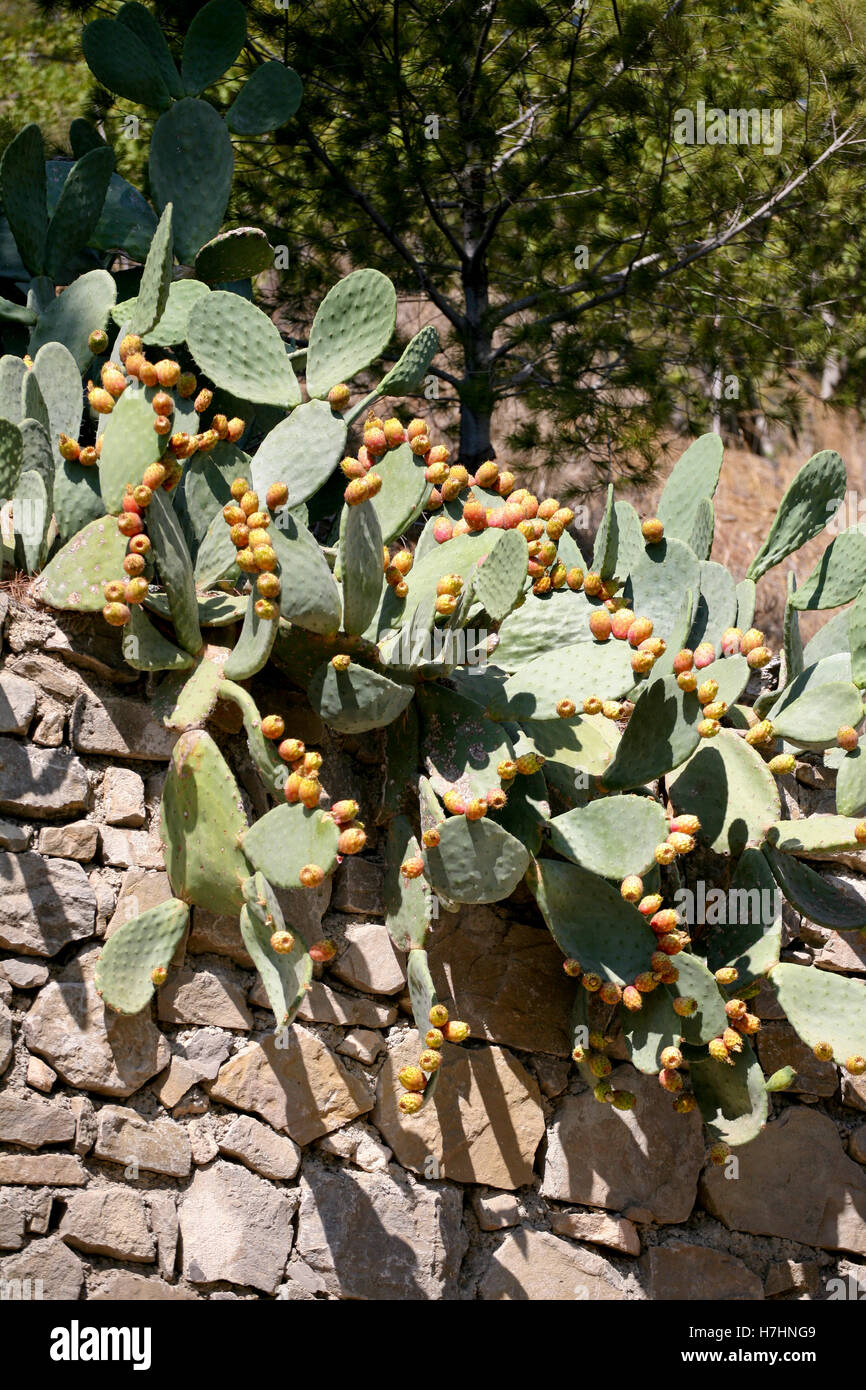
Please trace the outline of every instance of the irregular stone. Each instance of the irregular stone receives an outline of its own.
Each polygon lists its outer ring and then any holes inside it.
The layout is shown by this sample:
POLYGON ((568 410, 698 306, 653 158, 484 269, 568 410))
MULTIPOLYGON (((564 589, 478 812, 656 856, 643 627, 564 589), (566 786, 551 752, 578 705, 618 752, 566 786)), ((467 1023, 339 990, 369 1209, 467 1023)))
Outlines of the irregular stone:
POLYGON ((170 973, 168 981, 157 994, 157 1012, 160 1020, 176 1024, 195 1025, 211 1025, 228 1029, 247 1030, 252 1027, 253 1017, 246 1005, 244 991, 226 972, 185 967, 170 973))
POLYGON ((296 1204, 286 1193, 270 1186, 266 1181, 231 1163, 218 1161, 209 1168, 197 1171, 191 1184, 180 1199, 179 1214, 182 1243, 184 1277, 193 1283, 211 1283, 223 1280, 273 1293, 282 1276, 292 1244, 291 1220, 296 1204))
POLYGON ((19 1196, 23 1196, 26 1203, 26 1217, 27 1231, 32 1234, 44 1235, 48 1232, 54 1198, 50 1191, 44 1191, 24 1192, 18 1188, 19 1196))
POLYGON ((172 1276, 175 1268, 179 1231, 179 1224, 175 1194, 170 1191, 151 1191, 145 1194, 150 1213, 150 1227, 156 1237, 158 1265, 161 1274, 167 1278, 172 1276))
POLYGON ((855 1161, 862 1164, 866 1164, 866 1125, 861 1125, 849 1135, 848 1144, 848 1153, 855 1161))
POLYGON ((20 825, 14 822, 4 820, 0 820, 0 848, 18 853, 27 850, 32 840, 32 832, 29 827, 20 825))
POLYGON ((26 1076, 26 1084, 30 1087, 46 1094, 50 1093, 57 1078, 57 1074, 43 1061, 38 1057, 30 1056, 27 1063, 26 1076))
MULTIPOLYGON (((393 1167, 389 1172, 366 1173, 307 1162, 301 1178, 301 1198, 296 1251, 329 1295, 351 1299, 402 1301, 453 1299, 456 1295, 459 1267, 467 1243, 462 1227, 462 1192, 444 1183, 431 1187, 416 1184, 393 1167)), ((289 1272, 296 1278, 294 1264, 289 1272)))
POLYGON ((30 736, 35 744, 44 747, 59 747, 63 742, 66 719, 66 711, 63 706, 47 697, 40 698, 37 723, 30 736))
POLYGON ((552 1098, 562 1093, 568 1084, 570 1068, 570 1059, 559 1058, 537 1053, 534 1058, 534 1066, 540 1089, 543 1095, 552 1098))
POLYGON ((318 1148, 323 1152, 348 1159, 366 1172, 385 1171, 393 1156, 391 1151, 371 1128, 362 1121, 345 1126, 319 1140, 318 1148))
POLYGON ((641 1252, 640 1238, 637 1229, 631 1221, 623 1217, 613 1217, 598 1211, 551 1211, 549 1220, 552 1228, 557 1234, 572 1239, 601 1245, 631 1256, 638 1256, 641 1252))
POLYGON ((4 1073, 11 1059, 13 1051, 12 1032, 12 1014, 4 1002, 0 1001, 0 1077, 4 1073))
POLYGON ((120 767, 108 767, 105 772, 102 785, 103 803, 103 815, 107 825, 138 828, 144 825, 146 814, 144 784, 142 777, 132 769, 120 767))
POLYGON ((444 1045, 436 1090, 431 1100, 418 1115, 404 1117, 396 1107, 402 1090, 396 1076, 402 1067, 417 1060, 418 1044, 414 1031, 406 1034, 388 1056, 378 1076, 374 1122, 393 1151, 399 1163, 417 1173, 512 1190, 533 1181, 534 1156, 545 1131, 540 1093, 533 1077, 515 1057, 496 1046, 468 1049, 452 1044, 444 1045))
POLYGON ((197 1166, 202 1166, 211 1162, 217 1155, 219 1150, 214 1133, 211 1117, 206 1114, 193 1119, 187 1128, 187 1132, 190 1142, 193 1161, 197 1166))
POLYGON ((15 1144, 30 1149, 37 1149, 46 1144, 70 1143, 75 1134, 75 1118, 70 1110, 57 1103, 50 1104, 36 1099, 18 1099, 7 1091, 0 1094, 0 1142, 15 1144))
POLYGON ((75 980, 76 961, 59 981, 53 981, 40 992, 25 1019, 23 1027, 25 1043, 30 1050, 46 1058, 65 1081, 76 1087, 111 1096, 127 1097, 164 1068, 171 1058, 169 1045, 153 1023, 148 1010, 133 1016, 123 1016, 106 1010, 91 979, 75 980))
POLYGON ((830 1062, 822 1062, 816 1059, 811 1048, 801 1041, 795 1031, 787 1022, 771 1021, 763 1024, 757 1038, 759 1060, 767 1077, 789 1064, 798 1073, 789 1091, 807 1093, 817 1096, 829 1096, 835 1093, 837 1085, 836 1067, 830 1062))
POLYGON ((757 1016, 764 1020, 775 1020, 784 1019, 784 1013, 776 995, 766 979, 761 979, 759 993, 750 1001, 750 1005, 757 1016))
POLYGON ((373 1064, 384 1045, 382 1037, 377 1032, 361 1028, 356 1028, 347 1033, 335 1050, 340 1054, 349 1057, 367 1065, 373 1064))
POLYGON ((39 988, 47 982, 49 975, 47 967, 32 960, 5 959, 0 964, 0 976, 6 980, 16 989, 24 991, 39 988))
POLYGON ((75 1136, 73 1146, 75 1152, 80 1155, 88 1153, 95 1143, 96 1135, 96 1123, 94 1107, 87 1096, 82 1095, 70 1097, 70 1107, 74 1116, 76 1125, 75 1136))
POLYGON ((82 1186, 86 1181, 87 1175, 78 1158, 71 1155, 56 1153, 37 1154, 0 1154, 0 1184, 6 1183, 34 1186, 82 1186))
POLYGON ((79 1257, 73 1253, 59 1237, 54 1236, 33 1241, 23 1250, 0 1261, 0 1280, 7 1288, 16 1281, 21 1281, 23 1298, 25 1289, 29 1289, 29 1297, 53 1301, 73 1302, 79 1298, 84 1280, 84 1266, 79 1257))
POLYGON ((201 1030, 173 1056, 169 1070, 153 1084, 153 1088, 158 1097, 167 1108, 173 1108, 192 1087, 202 1080, 212 1080, 216 1078, 220 1066, 229 1054, 230 1035, 222 1030, 205 1028, 201 1030))
POLYGON ((866 974, 866 941, 856 933, 843 933, 832 931, 815 958, 815 965, 820 969, 858 975, 866 974))
POLYGON ((101 699, 92 692, 80 694, 73 707, 70 725, 71 740, 75 752, 156 761, 168 761, 178 736, 177 732, 166 728, 155 718, 149 705, 143 701, 120 696, 101 699))
POLYGON ((167 872, 150 872, 142 867, 128 868, 124 874, 114 911, 106 931, 106 939, 123 924, 141 913, 165 902, 173 896, 167 872))
POLYGON ((819 1289, 819 1269, 816 1263, 799 1263, 789 1260, 769 1265, 764 1286, 764 1293, 767 1298, 790 1292, 803 1292, 814 1298, 819 1289))
POLYGON ((258 1114, 275 1129, 286 1132, 301 1146, 372 1109, 373 1099, 363 1082, 348 1072, 317 1035, 295 1023, 277 1035, 271 1033, 260 1042, 251 1042, 228 1061, 208 1089, 212 1100, 258 1114))
POLYGON ((209 953, 227 957, 243 967, 254 968, 254 963, 242 942, 238 917, 213 914, 196 906, 192 913, 192 923, 187 945, 188 951, 193 954, 209 953))
POLYGON ((569 1021, 574 989, 562 969, 562 955, 545 929, 500 917, 488 906, 463 907, 457 915, 441 914, 427 955, 439 998, 456 1000, 454 1013, 470 1025, 470 1035, 531 1052, 570 1056, 572 1045, 569 1021))
POLYGON ((80 679, 72 672, 67 671, 60 663, 33 652, 27 652, 14 658, 10 666, 15 674, 26 678, 40 690, 68 699, 73 699, 80 689, 80 679))
POLYGON ((59 1227, 59 1233, 66 1243, 83 1252, 138 1262, 149 1262, 155 1258, 155 1241, 149 1229, 144 1200, 138 1193, 116 1186, 78 1192, 68 1199, 67 1208, 59 1227))
POLYGON ((833 1121, 809 1107, 791 1106, 749 1143, 737 1151, 739 1175, 735 1181, 726 1179, 723 1168, 711 1168, 703 1173, 700 1190, 703 1207, 731 1229, 779 1237, 825 1248, 866 1255, 866 1173, 844 1153, 833 1121))
POLYGON ((190 1172, 192 1161, 190 1141, 185 1129, 172 1120, 162 1117, 148 1121, 130 1108, 111 1105, 105 1105, 97 1113, 97 1133, 94 1151, 95 1157, 125 1166, 135 1163, 140 1169, 179 1178, 186 1177, 190 1172))
MULTIPOLYGON (((384 1004, 365 997, 348 995, 334 990, 322 981, 313 981, 310 991, 306 994, 299 1008, 297 1017, 304 1021, 335 1024, 341 1026, 357 1025, 367 1029, 384 1028, 393 1024, 398 1016, 397 1006, 384 1004)), ((260 1007, 269 1008, 266 993, 259 977, 249 994, 249 1002, 260 1007)))
POLYGON ((557 1107, 550 1130, 541 1191, 545 1198, 627 1212, 629 1207, 644 1207, 659 1224, 686 1221, 694 1204, 699 1173, 703 1165, 704 1149, 701 1121, 697 1110, 684 1116, 675 1113, 655 1077, 642 1075, 629 1065, 615 1068, 611 1080, 617 1089, 629 1090, 638 1097, 633 1111, 620 1111, 597 1102, 590 1091, 564 1097, 557 1107))
POLYGON ((81 760, 63 750, 38 748, 28 743, 20 743, 11 738, 0 737, 0 810, 14 814, 22 814, 34 820, 69 815, 86 809, 89 792, 88 778, 81 760))
POLYGON ((42 828, 39 835, 38 848, 40 854, 87 862, 95 856, 99 832, 96 824, 84 820, 61 826, 47 826, 42 828))
POLYGON ((854 1077, 842 1069, 841 1074, 841 1088, 843 1105, 866 1112, 866 1075, 854 1077))
POLYGON ((0 1250, 20 1250, 24 1243, 25 1216, 22 1210, 0 1193, 0 1250))
POLYGON ((126 868, 134 867, 157 870, 164 868, 164 855, 159 836, 143 830, 133 830, 103 825, 99 829, 99 834, 102 858, 105 863, 115 867, 126 868))
POLYGON ((194 1085, 200 1080, 195 1071, 182 1056, 173 1056, 168 1071, 161 1074, 152 1084, 152 1089, 162 1105, 172 1110, 194 1085))
POLYGON ((487 1196, 477 1191, 472 1194, 472 1204, 480 1229, 486 1231, 494 1231, 507 1228, 518 1224, 520 1220, 520 1206, 517 1198, 508 1193, 503 1193, 487 1196))
POLYGON ((143 1301, 199 1301, 194 1293, 182 1287, 172 1285, 159 1278, 148 1277, 127 1271, 118 1270, 110 1273, 96 1292, 89 1294, 88 1301, 136 1302, 143 1301))
POLYGON ((131 684, 139 678, 139 673, 127 665, 122 654, 120 630, 94 620, 93 615, 70 612, 55 612, 52 616, 52 628, 42 645, 45 651, 57 654, 73 666, 88 671, 113 684, 131 684))
POLYGON ((344 912, 384 916, 384 871, 382 867, 358 856, 345 856, 334 876, 331 903, 332 908, 344 912))
POLYGON ((641 1259, 641 1265, 648 1279, 648 1297, 657 1301, 761 1301, 765 1295, 761 1280, 738 1259, 721 1251, 700 1245, 676 1244, 669 1246, 652 1246, 641 1259))
POLYGON ((297 1174, 301 1160, 301 1150, 290 1138, 278 1135, 268 1126, 249 1116, 244 1115, 236 1117, 218 1141, 219 1150, 230 1157, 237 1158, 247 1167, 264 1177, 277 1181, 289 1180, 297 1174))
POLYGON ((95 927, 96 899, 81 865, 66 859, 44 859, 37 853, 10 854, 0 851, 0 881, 4 887, 0 899, 0 947, 38 956, 51 956, 71 942, 92 936, 95 927))
POLYGON ((397 993, 403 989, 405 982, 404 970, 398 959, 389 933, 383 923, 351 923, 345 930, 345 948, 330 967, 332 975, 346 984, 367 992, 386 995, 397 993))
POLYGON ((523 1229, 508 1235, 493 1255, 478 1288, 478 1297, 485 1301, 526 1301, 619 1300, 623 1298, 621 1290, 604 1275, 612 1269, 600 1257, 545 1232, 523 1229))
POLYGON ((36 708, 38 693, 37 687, 26 679, 5 671, 0 674, 0 733, 22 735, 26 733, 36 708))

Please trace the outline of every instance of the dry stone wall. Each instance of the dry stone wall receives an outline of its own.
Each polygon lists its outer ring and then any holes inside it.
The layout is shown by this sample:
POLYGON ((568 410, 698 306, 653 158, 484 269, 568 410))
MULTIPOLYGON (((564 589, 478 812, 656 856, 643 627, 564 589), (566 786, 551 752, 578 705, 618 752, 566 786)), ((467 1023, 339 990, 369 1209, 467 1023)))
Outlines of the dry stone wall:
MULTIPOLYGON (((129 1019, 106 1013, 92 983, 101 941, 129 917, 170 895, 157 828, 159 795, 173 739, 151 713, 146 682, 123 667, 116 635, 91 620, 57 618, 7 594, 0 601, 4 644, 0 670, 0 1298, 93 1299, 818 1299, 866 1283, 866 1079, 844 1078, 800 1045, 769 994, 756 1002, 765 1021, 758 1047, 767 1074, 790 1062, 799 1071, 795 1092, 773 1098, 773 1118, 760 1138, 738 1154, 738 1177, 709 1166, 697 1116, 677 1116, 657 1084, 619 1059, 614 1081, 639 1097, 632 1113, 598 1105, 569 1065, 569 981, 528 897, 439 919, 430 958, 438 990, 472 1026, 469 1044, 447 1048, 435 1105, 409 1120, 398 1113, 396 1073, 417 1051, 405 989, 405 966, 385 931, 375 813, 380 770, 374 742, 333 744, 300 695, 274 689, 264 702, 325 757, 324 781, 334 796, 357 795, 371 836, 364 856, 343 861, 333 881, 284 905, 305 931, 337 941, 339 957, 312 988, 282 1049, 276 1045, 265 998, 234 921, 194 909, 190 930, 151 1011, 129 1019)), ((787 957, 863 977, 866 947, 790 915, 786 924, 787 957)), ((266 809, 229 711, 216 713, 224 745, 252 808, 266 809)), ((822 808, 829 791, 806 766, 786 786, 789 814, 822 808)), ((833 869, 864 893, 858 857, 833 869)))

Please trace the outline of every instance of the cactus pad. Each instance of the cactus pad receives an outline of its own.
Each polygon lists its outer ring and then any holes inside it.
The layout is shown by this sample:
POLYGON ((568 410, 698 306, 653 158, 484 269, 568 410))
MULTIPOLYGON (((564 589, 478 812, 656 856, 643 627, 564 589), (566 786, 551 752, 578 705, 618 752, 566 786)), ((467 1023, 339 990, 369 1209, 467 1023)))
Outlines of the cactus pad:
POLYGON ((759 1134, 766 1121, 769 1107, 763 1074, 748 1040, 744 1039, 742 1051, 734 1056, 732 1065, 712 1059, 705 1054, 698 1056, 689 1055, 690 1077, 700 1111, 711 1136, 733 1147, 747 1143, 759 1134))
POLYGON ((780 504, 767 538, 749 568, 746 577, 756 580, 824 529, 844 497, 846 482, 845 468, 841 458, 835 451, 825 450, 814 455, 799 471, 789 486, 780 504))
POLYGON ((340 535, 340 557, 343 592, 343 630, 349 635, 358 635, 364 632, 376 613, 384 581, 382 564, 383 540, 378 518, 371 501, 367 500, 355 506, 344 506, 340 535))
POLYGON ((325 662, 314 674, 308 688, 309 699, 314 709, 329 726, 342 733, 359 733, 386 726, 399 716, 411 701, 414 693, 413 686, 398 685, 377 671, 353 663, 346 671, 337 672, 329 662, 325 662))
POLYGON ((668 794, 677 814, 697 814, 701 825, 701 835, 715 852, 739 855, 746 847, 761 844, 768 828, 780 815, 780 801, 774 778, 758 753, 732 730, 723 729, 716 738, 702 742, 692 756, 667 782, 668 794))
POLYGON ((176 898, 171 898, 124 923, 108 938, 102 951, 95 971, 95 985, 105 1004, 118 1013, 129 1015, 138 1013, 148 1005, 154 993, 153 971, 159 969, 167 969, 188 925, 189 906, 176 898))
POLYGON ((114 516, 106 516, 90 523, 73 537, 53 558, 40 577, 36 587, 40 599, 54 608, 86 612, 98 612, 104 605, 103 584, 116 578, 121 571, 127 545, 126 538, 118 533, 114 516))
POLYGON ((654 865, 654 849, 668 834, 668 824, 662 807, 652 799, 636 795, 626 795, 615 798, 603 798, 555 817, 549 823, 551 847, 562 855, 601 877, 619 881, 631 874, 642 874, 654 865))
POLYGON ((302 82, 294 70, 277 61, 268 61, 256 68, 243 86, 226 114, 226 123, 233 133, 242 136, 251 136, 265 134, 287 123, 297 110, 301 100, 303 89, 302 82))
POLYGON ((34 356, 45 343, 56 341, 63 343, 72 354, 81 372, 85 371, 91 359, 89 338, 94 329, 104 328, 116 296, 115 282, 109 272, 99 269, 86 273, 69 285, 40 315, 31 335, 29 347, 30 356, 34 356))
POLYGON ((246 279, 274 266, 274 250, 263 231, 252 227, 240 227, 221 233, 203 246, 197 254, 195 264, 196 274, 203 280, 213 284, 246 279))
POLYGON ((440 828, 440 842, 436 847, 424 850, 425 872, 433 890, 442 897, 456 903, 481 903, 495 901, 510 894, 522 877, 529 863, 529 856, 524 846, 499 825, 489 820, 469 821, 464 816, 454 816, 445 821, 440 828))
POLYGON ((319 306, 310 332, 306 362, 306 385, 310 397, 324 397, 334 385, 347 381, 381 354, 393 335, 396 319, 396 293, 389 279, 378 270, 365 269, 352 272, 333 287, 319 306))
POLYGON ((188 94, 196 95, 218 80, 235 61, 240 53, 246 39, 246 15, 244 5, 238 0, 210 0, 194 16, 187 30, 182 53, 181 73, 184 87, 188 94))
POLYGON ((292 923, 291 930, 295 942, 290 953, 276 953, 271 945, 273 932, 285 930, 285 922, 275 893, 263 875, 258 872, 245 886, 247 901, 240 911, 240 925, 242 939, 261 976, 278 1029, 286 1027, 291 1023, 311 984, 313 964, 302 938, 292 923), (259 905, 263 897, 264 909, 259 905))
POLYGON ((849 1057, 866 1055, 866 982, 832 972, 813 969, 793 964, 779 963, 770 974, 770 983, 787 1018, 801 1039, 811 1048, 824 1041, 830 1044, 837 1064, 844 1063, 849 1057))
POLYGON ((187 325, 188 345, 199 366, 217 385, 251 402, 285 407, 299 404, 300 390, 278 330, 269 318, 254 305, 227 291, 214 291, 197 302, 190 313, 187 325))
POLYGON ((543 858, 533 862, 527 875, 527 883, 535 895, 549 930, 564 956, 577 959, 584 971, 598 973, 604 978, 624 986, 646 969, 655 947, 656 938, 637 909, 624 901, 617 888, 584 868, 552 859, 543 858))
POLYGON ((317 865, 328 877, 336 865, 339 830, 335 822, 321 810, 310 810, 300 804, 284 804, 275 808, 260 819, 244 834, 242 841, 244 853, 252 864, 273 884, 285 890, 304 887, 298 874, 306 865, 317 865))
POLYGON ((694 751, 701 739, 696 728, 701 709, 695 695, 682 692, 672 675, 650 682, 640 694, 613 761, 604 774, 604 786, 611 791, 625 790, 642 785, 680 766, 694 751))
POLYGON ((151 186, 157 206, 161 211, 169 203, 173 204, 174 241, 178 259, 191 266, 200 248, 219 233, 230 193, 234 164, 234 156, 230 138, 223 122, 210 103, 189 97, 175 103, 161 115, 154 128, 150 145, 149 168, 151 186))
POLYGON ((21 259, 32 275, 37 276, 43 274, 48 218, 44 146, 39 126, 32 123, 24 127, 8 144, 0 161, 0 199, 21 259))
POLYGON ((161 810, 161 835, 165 848, 165 863, 173 889, 180 898, 218 914, 236 915, 243 903, 241 885, 250 873, 240 847, 247 823, 238 787, 216 744, 203 729, 182 732, 174 749, 163 791, 161 810))

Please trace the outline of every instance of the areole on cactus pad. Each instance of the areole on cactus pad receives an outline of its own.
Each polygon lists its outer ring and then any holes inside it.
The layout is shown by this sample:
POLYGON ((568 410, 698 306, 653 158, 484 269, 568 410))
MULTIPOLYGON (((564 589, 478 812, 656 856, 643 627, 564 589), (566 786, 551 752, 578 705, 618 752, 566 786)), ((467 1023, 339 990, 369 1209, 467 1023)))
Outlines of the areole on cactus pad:
POLYGON ((223 121, 200 93, 232 64, 244 39, 244 9, 233 0, 211 0, 190 28, 179 73, 167 45, 150 51, 142 19, 95 20, 85 51, 100 81, 123 97, 155 105, 147 256, 136 295, 119 305, 111 273, 90 270, 56 296, 49 275, 98 236, 99 216, 72 216, 83 194, 106 198, 107 156, 76 164, 69 193, 48 219, 41 138, 31 126, 10 144, 0 166, 0 194, 32 291, 3 321, 22 349, 0 359, 0 491, 5 499, 4 562, 37 569, 32 595, 54 608, 96 614, 122 629, 123 658, 149 678, 154 711, 177 734, 160 820, 173 899, 125 924, 105 946, 96 981, 107 1006, 140 1012, 167 977, 192 905, 237 916, 245 946, 260 972, 278 1029, 290 1025, 331 943, 305 941, 290 907, 367 844, 355 801, 328 799, 328 763, 243 685, 263 670, 307 698, 336 741, 361 735, 381 752, 387 926, 406 963, 419 1058, 400 1073, 405 1123, 435 1097, 443 1046, 464 1042, 470 1031, 436 995, 425 949, 438 914, 522 892, 559 947, 574 989, 573 1060, 599 1101, 627 1111, 635 1099, 612 1084, 609 1050, 619 1036, 637 1069, 659 1075, 660 1103, 702 1112, 718 1157, 761 1131, 779 1075, 766 1084, 751 1045, 761 1023, 749 1003, 766 981, 806 1045, 857 1075, 866 1068, 866 984, 781 959, 781 901, 839 931, 866 931, 864 906, 809 863, 859 852, 866 838, 866 782, 859 751, 866 669, 866 561, 860 533, 842 532, 799 590, 790 584, 778 664, 754 622, 761 577, 821 531, 846 488, 842 459, 824 450, 802 466, 746 576, 733 576, 711 556, 722 441, 706 434, 682 454, 651 517, 609 494, 591 556, 581 554, 569 507, 535 495, 492 459, 470 475, 423 419, 392 403, 418 394, 439 346, 428 325, 387 365, 397 295, 379 271, 353 271, 332 288, 315 315, 306 349, 289 352, 272 320, 221 273, 262 267, 266 242, 253 227, 220 236, 233 160, 231 137, 290 119, 300 95, 298 80, 269 71, 223 121), (785 820, 778 784, 803 760, 837 769, 837 814, 785 820), (214 714, 232 704, 261 784, 253 820, 214 714), (852 604, 803 648, 799 612, 852 604), (212 170, 195 155, 214 127, 212 170))

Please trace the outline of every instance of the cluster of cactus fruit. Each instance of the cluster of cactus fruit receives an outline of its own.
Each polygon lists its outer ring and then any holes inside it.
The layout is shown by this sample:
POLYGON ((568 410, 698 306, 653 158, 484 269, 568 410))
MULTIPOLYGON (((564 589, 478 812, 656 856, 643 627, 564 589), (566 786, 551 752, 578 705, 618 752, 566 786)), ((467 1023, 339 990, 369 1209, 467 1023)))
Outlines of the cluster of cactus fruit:
POLYGON ((418 396, 439 344, 425 327, 386 371, 373 373, 395 332, 396 292, 382 273, 360 269, 338 282, 317 309, 306 348, 290 350, 250 293, 267 241, 255 228, 218 233, 231 175, 229 133, 254 134, 292 115, 281 63, 258 68, 223 121, 199 93, 234 60, 244 39, 238 0, 210 0, 186 35, 181 74, 150 13, 134 3, 85 31, 85 53, 103 85, 161 109, 151 145, 150 184, 156 203, 134 297, 118 303, 116 278, 102 267, 64 280, 60 267, 99 248, 100 212, 111 229, 110 166, 95 144, 77 158, 51 220, 32 193, 43 164, 41 141, 22 131, 0 163, 0 197, 20 254, 28 307, 0 302, 4 342, 24 336, 0 361, 0 485, 5 563, 37 573, 32 594, 52 608, 99 614, 119 628, 124 660, 145 674, 154 712, 177 736, 161 803, 161 832, 174 898, 121 926, 104 945, 97 983, 108 1007, 136 1014, 165 981, 193 905, 236 916, 280 1029, 290 1023, 333 944, 304 942, 295 894, 312 892, 367 840, 356 801, 331 801, 321 781, 322 755, 288 732, 281 714, 261 713, 247 683, 266 667, 292 691, 302 690, 336 742, 361 736, 380 752, 386 924, 405 961, 420 1056, 401 1073, 400 1110, 412 1117, 435 1095, 444 1047, 471 1035, 437 998, 425 948, 438 914, 530 892, 574 982, 573 1060, 600 1102, 628 1111, 635 1097, 611 1084, 614 1041, 640 1072, 655 1074, 679 1114, 700 1109, 718 1159, 759 1132, 790 1070, 765 1080, 750 1041, 761 1025, 749 1002, 768 987, 815 1056, 864 1072, 866 985, 782 959, 781 898, 813 921, 846 933, 866 931, 866 906, 807 862, 856 852, 866 841, 866 765, 858 746, 866 684, 866 537, 855 528, 836 535, 800 590, 790 581, 778 663, 754 625, 757 581, 826 527, 846 492, 842 459, 828 450, 809 459, 784 496, 766 541, 739 583, 711 557, 722 442, 707 434, 678 459, 650 520, 609 492, 590 558, 580 552, 570 508, 536 496, 492 460, 470 475, 420 419, 374 414, 376 402, 418 396), (208 723, 226 702, 236 706, 267 810, 254 820, 208 723), (777 780, 818 759, 836 772, 836 814, 785 819, 777 780), (839 609, 804 648, 799 611, 839 609), (689 898, 714 901, 713 913, 689 913, 689 898), (42 526, 21 525, 34 508, 42 526))

